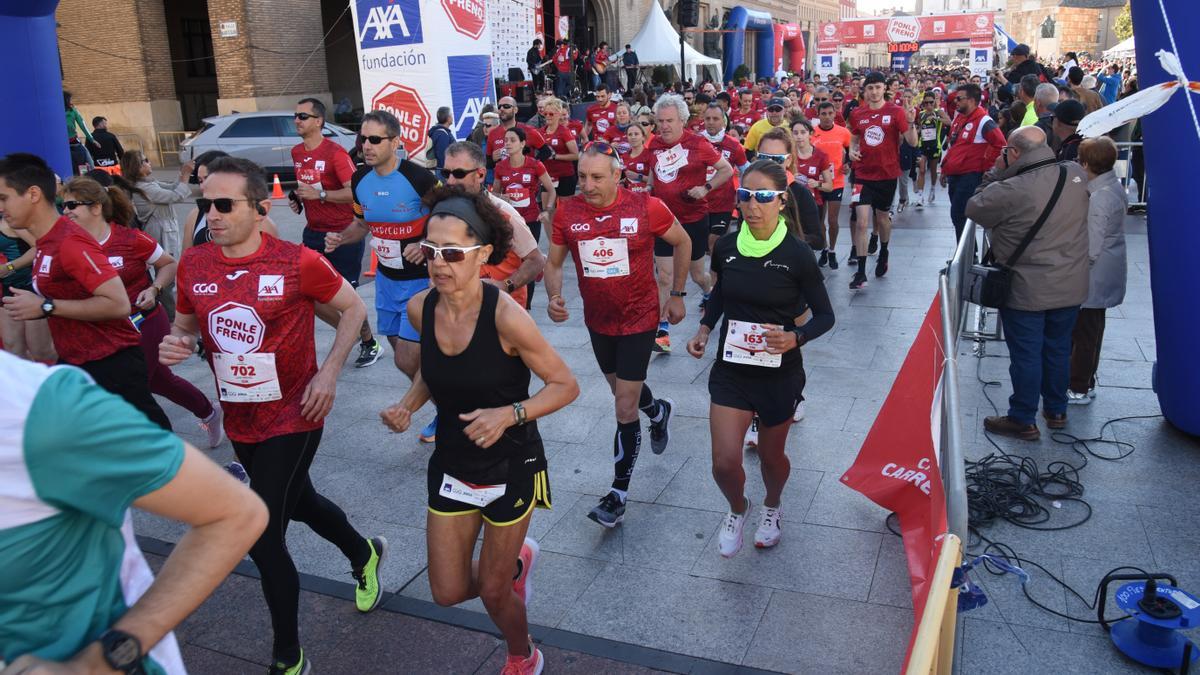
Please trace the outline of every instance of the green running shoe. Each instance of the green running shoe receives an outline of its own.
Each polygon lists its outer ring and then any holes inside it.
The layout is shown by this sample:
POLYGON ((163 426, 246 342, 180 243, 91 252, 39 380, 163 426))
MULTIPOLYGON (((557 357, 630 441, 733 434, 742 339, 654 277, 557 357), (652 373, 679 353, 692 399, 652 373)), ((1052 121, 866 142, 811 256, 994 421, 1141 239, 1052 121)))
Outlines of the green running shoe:
POLYGON ((381 568, 386 555, 387 541, 382 537, 375 537, 368 540, 371 551, 371 555, 365 567, 351 571, 357 583, 355 595, 356 606, 359 611, 365 613, 373 611, 379 604, 382 597, 381 568))
POLYGON ((300 659, 295 665, 289 666, 281 662, 277 662, 271 666, 268 671, 268 675, 309 675, 312 671, 311 663, 305 656, 302 649, 300 659))

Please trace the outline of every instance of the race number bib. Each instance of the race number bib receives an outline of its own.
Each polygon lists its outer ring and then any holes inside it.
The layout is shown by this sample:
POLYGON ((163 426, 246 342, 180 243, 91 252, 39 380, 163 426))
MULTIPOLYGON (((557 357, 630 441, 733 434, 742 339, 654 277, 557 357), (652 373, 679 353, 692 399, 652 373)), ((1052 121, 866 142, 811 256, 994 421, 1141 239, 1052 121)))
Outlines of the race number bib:
POLYGON ((530 190, 519 184, 515 184, 509 186, 505 193, 510 204, 515 208, 525 208, 531 206, 531 197, 530 190))
POLYGON ((765 331, 778 330, 779 326, 746 322, 730 319, 728 325, 723 354, 723 360, 730 363, 751 365, 774 368, 780 367, 782 354, 771 354, 766 351, 765 331))
POLYGON ((478 507, 484 507, 504 495, 506 488, 506 484, 492 485, 478 485, 459 480, 448 474, 444 474, 439 494, 443 497, 478 507))
POLYGON ((282 398, 280 385, 276 368, 274 353, 232 354, 211 352, 214 372, 216 376, 220 400, 233 403, 258 403, 278 400, 282 398))
POLYGON ((379 264, 392 269, 404 269, 404 260, 402 256, 403 242, 399 240, 387 239, 372 236, 371 245, 376 254, 379 264))
POLYGON ((921 131, 921 141, 932 141, 936 140, 936 130, 933 128, 922 128, 921 131))
POLYGON ((612 239, 597 238, 597 239, 579 241, 579 250, 581 266, 585 277, 598 278, 608 278, 626 276, 630 275, 630 269, 627 240, 622 238, 612 239))

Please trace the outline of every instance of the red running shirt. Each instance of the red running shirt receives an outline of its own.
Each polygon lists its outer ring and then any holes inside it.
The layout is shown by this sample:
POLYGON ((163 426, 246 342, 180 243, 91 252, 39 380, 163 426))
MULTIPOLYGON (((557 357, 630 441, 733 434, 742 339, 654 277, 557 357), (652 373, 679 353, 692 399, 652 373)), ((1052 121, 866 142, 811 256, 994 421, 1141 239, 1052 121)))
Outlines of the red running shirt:
MULTIPOLYGON (((54 300, 84 300, 92 297, 100 285, 118 276, 98 242, 86 231, 65 216, 59 218, 49 232, 37 241, 37 252, 33 262, 33 283, 36 293, 54 300)), ((140 335, 128 318, 99 321, 83 321, 51 315, 47 322, 56 351, 62 362, 78 365, 108 357, 125 348, 136 347, 140 344, 140 335)))
MULTIPOLYGON (((218 245, 210 242, 186 250, 179 265, 177 312, 196 315, 209 354, 256 355, 273 354, 281 396, 276 400, 257 402, 222 402, 227 436, 238 442, 255 443, 274 437, 322 428, 323 421, 311 422, 301 417, 301 397, 317 370, 313 327, 315 303, 327 303, 336 295, 344 280, 321 254, 294 243, 282 241, 264 233, 258 251, 241 259, 226 258, 218 245)), ((215 373, 214 355, 209 357, 215 373)))
POLYGON ((547 173, 545 166, 539 161, 531 157, 526 157, 522 166, 518 168, 512 166, 508 158, 496 164, 494 173, 495 183, 500 186, 505 197, 527 223, 536 220, 541 211, 537 198, 541 190, 540 177, 547 173))
MULTIPOLYGON (((325 138, 316 148, 309 152, 301 142, 290 150, 298 182, 319 186, 326 191, 340 190, 350 183, 356 168, 347 151, 335 142, 325 138)), ((352 222, 354 215, 351 203, 335 203, 313 199, 304 201, 304 211, 308 228, 320 232, 341 232, 352 222)))
POLYGON ((653 252, 654 240, 670 229, 676 219, 660 200, 649 195, 618 188, 617 198, 609 207, 602 209, 591 207, 580 195, 559 199, 553 222, 551 239, 554 244, 568 247, 574 259, 584 310, 584 323, 595 332, 612 336, 629 335, 651 331, 657 326, 660 314, 653 252), (610 255, 614 253, 626 263, 607 267, 616 271, 607 275, 585 271, 585 255, 610 255))
MULTIPOLYGON (((150 286, 152 282, 148 270, 164 253, 160 245, 151 237, 143 232, 112 223, 108 238, 100 244, 111 266, 116 270, 124 285, 132 306, 140 293, 150 286)), ((131 311, 140 311, 135 308, 131 307, 131 311)))
POLYGON ((592 139, 607 138, 610 130, 615 129, 616 125, 615 117, 616 105, 610 101, 606 106, 593 105, 586 109, 586 118, 592 130, 592 139))
POLYGON ((730 114, 730 120, 732 124, 742 127, 744 130, 748 130, 754 123, 761 119, 762 115, 757 111, 752 109, 751 112, 745 113, 738 111, 732 111, 730 114))
POLYGON ((652 162, 652 155, 644 147, 641 153, 636 158, 627 153, 621 156, 626 171, 632 171, 643 177, 642 181, 635 182, 630 180, 627 174, 623 174, 622 181, 625 187, 634 192, 650 192, 650 187, 644 178, 650 174, 652 162))
MULTIPOLYGON (((727 214, 731 213, 735 205, 735 185, 732 179, 715 188, 707 197, 709 208, 709 213, 718 213, 727 214)), ((725 133, 720 142, 713 145, 723 158, 728 161, 737 173, 737 168, 745 165, 747 161, 746 152, 742 145, 725 133)), ((710 166, 706 176, 706 181, 711 180, 715 175, 715 170, 710 166)))
POLYGON ((851 112, 849 119, 849 129, 852 134, 859 137, 859 150, 863 158, 853 165, 855 180, 888 180, 898 178, 901 173, 900 162, 900 136, 909 128, 905 111, 900 106, 885 102, 881 108, 873 110, 866 104, 858 106, 851 112))
MULTIPOLYGON (((505 143, 504 139, 505 133, 508 129, 502 126, 498 126, 488 132, 486 143, 486 153, 489 160, 495 151, 500 150, 502 158, 506 158, 507 154, 504 150, 505 143)), ((541 133, 537 128, 519 122, 515 125, 526 132, 526 146, 532 149, 537 149, 544 145, 544 139, 541 133)))
POLYGON ((701 219, 709 212, 708 198, 696 200, 685 194, 691 188, 705 185, 708 169, 722 158, 707 140, 696 134, 685 130, 675 144, 669 145, 663 142, 661 135, 656 137, 650 142, 649 149, 654 159, 652 166, 653 172, 652 194, 662 200, 681 223, 692 223, 701 219))
MULTIPOLYGON (((568 143, 577 140, 577 136, 568 126, 561 124, 552 133, 545 129, 542 131, 547 143, 555 154, 565 154, 569 153, 568 143)), ((546 169, 550 176, 556 181, 562 178, 571 176, 575 174, 575 163, 571 161, 566 161, 554 159, 548 159, 544 163, 546 169)))

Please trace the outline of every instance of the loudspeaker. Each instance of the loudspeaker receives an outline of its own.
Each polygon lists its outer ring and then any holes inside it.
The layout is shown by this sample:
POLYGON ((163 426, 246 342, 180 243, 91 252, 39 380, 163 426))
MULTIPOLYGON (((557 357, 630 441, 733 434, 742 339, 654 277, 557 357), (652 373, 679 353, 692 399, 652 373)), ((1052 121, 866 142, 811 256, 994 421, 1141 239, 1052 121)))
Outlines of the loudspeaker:
POLYGON ((585 0, 560 0, 559 5, 560 15, 567 16, 584 17, 586 13, 584 4, 585 0))
POLYGON ((699 24, 700 9, 698 0, 679 0, 677 5, 678 11, 678 22, 681 27, 697 27, 699 24))
POLYGON ((508 80, 511 82, 518 82, 525 80, 523 69, 515 67, 510 67, 508 70, 508 80))

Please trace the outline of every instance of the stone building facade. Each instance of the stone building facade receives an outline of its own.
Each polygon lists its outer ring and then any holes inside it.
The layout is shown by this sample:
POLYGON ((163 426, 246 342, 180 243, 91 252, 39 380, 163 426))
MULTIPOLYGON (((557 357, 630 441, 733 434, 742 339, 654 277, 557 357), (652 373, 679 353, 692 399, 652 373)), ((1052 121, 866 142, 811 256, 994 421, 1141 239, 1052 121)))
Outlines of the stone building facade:
POLYGON ((1097 56, 1120 41, 1113 30, 1116 18, 1126 3, 1122 0, 1010 0, 1006 20, 1006 29, 1015 40, 1029 45, 1040 58, 1053 59, 1068 51, 1085 52, 1097 56))

